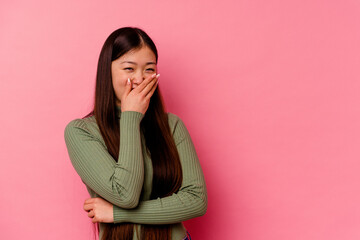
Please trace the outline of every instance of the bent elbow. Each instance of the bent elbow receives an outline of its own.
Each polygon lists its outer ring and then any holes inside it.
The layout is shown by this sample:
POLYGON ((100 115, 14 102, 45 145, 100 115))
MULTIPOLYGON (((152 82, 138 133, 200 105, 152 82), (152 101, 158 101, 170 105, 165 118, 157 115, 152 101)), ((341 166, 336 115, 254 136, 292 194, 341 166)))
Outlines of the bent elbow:
POLYGON ((118 206, 125 209, 132 209, 137 207, 139 203, 139 198, 141 197, 137 194, 130 193, 130 194, 121 199, 121 206, 118 206))
POLYGON ((207 204, 208 206, 207 201, 207 199, 203 199, 201 202, 198 214, 200 215, 198 216, 202 216, 205 215, 205 214, 207 210, 207 204))
POLYGON ((194 207, 193 212, 193 218, 197 217, 201 217, 201 216, 205 215, 205 214, 207 210, 208 203, 207 202, 207 198, 206 196, 203 198, 199 198, 197 202, 196 207, 194 207))
POLYGON ((137 207, 139 203, 140 199, 140 192, 135 191, 131 191, 126 189, 122 186, 118 185, 114 185, 117 187, 113 187, 112 194, 117 196, 114 205, 116 205, 119 207, 126 209, 131 209, 137 207))

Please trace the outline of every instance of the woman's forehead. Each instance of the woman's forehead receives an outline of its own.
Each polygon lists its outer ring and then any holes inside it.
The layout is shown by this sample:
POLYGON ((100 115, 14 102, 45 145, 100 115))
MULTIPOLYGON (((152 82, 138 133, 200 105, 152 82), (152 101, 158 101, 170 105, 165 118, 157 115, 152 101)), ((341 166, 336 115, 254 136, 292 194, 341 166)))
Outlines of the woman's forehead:
POLYGON ((156 57, 152 50, 150 48, 146 47, 143 47, 139 49, 133 49, 121 56, 118 60, 122 63, 145 63, 149 63, 149 62, 157 64, 156 63, 156 57))

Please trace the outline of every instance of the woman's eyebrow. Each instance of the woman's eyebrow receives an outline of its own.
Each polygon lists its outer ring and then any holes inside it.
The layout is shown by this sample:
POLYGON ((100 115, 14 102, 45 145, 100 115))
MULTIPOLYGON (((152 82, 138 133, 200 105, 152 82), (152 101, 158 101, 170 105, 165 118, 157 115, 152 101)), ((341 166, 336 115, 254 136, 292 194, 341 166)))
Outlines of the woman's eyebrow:
MULTIPOLYGON (((137 65, 137 63, 130 61, 123 61, 122 63, 121 61, 121 65, 123 63, 128 63, 132 64, 137 65)), ((147 62, 146 65, 152 64, 156 65, 156 63, 154 62, 147 62)))

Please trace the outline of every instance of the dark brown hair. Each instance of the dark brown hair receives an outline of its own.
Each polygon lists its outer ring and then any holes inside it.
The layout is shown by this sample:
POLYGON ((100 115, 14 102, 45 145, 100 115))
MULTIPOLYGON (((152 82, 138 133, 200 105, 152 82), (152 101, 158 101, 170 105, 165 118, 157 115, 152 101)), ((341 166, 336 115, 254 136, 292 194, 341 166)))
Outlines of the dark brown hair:
MULTIPOLYGON (((158 62, 158 55, 156 47, 154 43, 144 31, 138 28, 128 27, 124 27, 116 30, 108 36, 104 44, 100 53, 97 70, 94 109, 86 117, 94 115, 105 143, 111 156, 117 161, 119 152, 120 137, 119 122, 117 118, 116 97, 112 84, 111 63, 124 54, 131 50, 147 46, 153 51, 158 62)), ((145 138, 147 150, 150 154, 153 168, 153 174, 151 199, 169 196, 178 191, 182 182, 182 170, 179 156, 168 122, 168 116, 165 110, 159 87, 158 85, 150 100, 149 106, 140 124, 140 128, 145 138)), ((102 240, 133 240, 134 223, 108 224, 104 223, 103 236, 102 240)), ((141 240, 171 240, 171 230, 170 225, 141 225, 141 240)))

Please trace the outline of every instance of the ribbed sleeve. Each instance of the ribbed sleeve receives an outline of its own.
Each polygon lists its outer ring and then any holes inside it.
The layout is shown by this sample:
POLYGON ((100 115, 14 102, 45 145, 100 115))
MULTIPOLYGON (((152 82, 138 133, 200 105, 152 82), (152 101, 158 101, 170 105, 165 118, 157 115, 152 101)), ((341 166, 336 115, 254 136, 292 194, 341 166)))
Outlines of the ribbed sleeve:
POLYGON ((171 113, 171 117, 176 117, 176 124, 174 130, 173 135, 179 154, 183 172, 183 180, 182 185, 177 193, 167 197, 162 198, 158 198, 154 200, 140 201, 138 206, 133 209, 126 209, 116 206, 113 209, 114 223, 129 222, 141 224, 169 224, 176 223, 200 216, 205 214, 207 207, 207 194, 205 182, 203 174, 193 143, 187 130, 183 122, 175 115, 171 113))
POLYGON ((120 145, 118 162, 116 162, 108 152, 104 143, 89 130, 86 120, 82 119, 76 119, 72 121, 66 126, 64 134, 66 144, 71 162, 76 171, 79 175, 84 183, 99 195, 108 201, 115 205, 125 209, 137 207, 143 184, 144 176, 144 166, 141 145, 140 123, 144 115, 142 113, 133 111, 126 111, 121 113, 120 124, 120 145))

